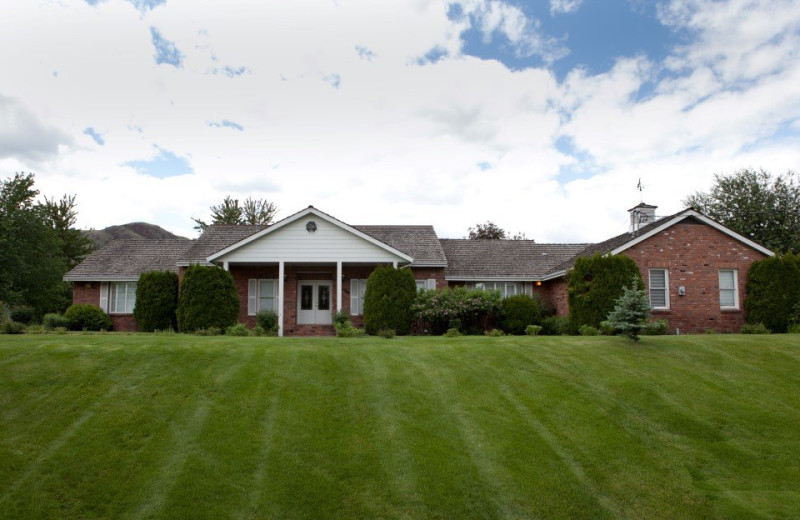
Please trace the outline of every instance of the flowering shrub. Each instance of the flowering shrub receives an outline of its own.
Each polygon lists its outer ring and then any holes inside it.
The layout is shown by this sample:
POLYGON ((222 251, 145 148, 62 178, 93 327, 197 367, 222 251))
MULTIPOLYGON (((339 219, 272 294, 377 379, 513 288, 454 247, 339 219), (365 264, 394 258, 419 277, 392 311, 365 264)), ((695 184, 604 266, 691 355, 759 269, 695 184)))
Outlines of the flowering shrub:
POLYGON ((439 335, 447 331, 454 320, 460 320, 461 326, 464 330, 472 332, 478 331, 480 333, 491 328, 501 315, 501 299, 498 291, 468 290, 462 287, 457 287, 452 289, 420 291, 411 307, 412 314, 420 329, 428 329, 431 333, 439 335))

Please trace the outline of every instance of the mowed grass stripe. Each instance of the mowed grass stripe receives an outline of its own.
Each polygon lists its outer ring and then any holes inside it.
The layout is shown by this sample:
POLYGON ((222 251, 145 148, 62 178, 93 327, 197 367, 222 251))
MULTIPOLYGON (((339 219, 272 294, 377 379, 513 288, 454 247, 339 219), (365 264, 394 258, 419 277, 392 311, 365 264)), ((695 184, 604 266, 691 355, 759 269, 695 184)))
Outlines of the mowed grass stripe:
POLYGON ((301 339, 69 334, 61 336, 4 337, 0 347, 0 419, 0 478, 1 518, 212 518, 792 518, 800 516, 800 369, 798 336, 708 336, 647 338, 635 346, 619 338, 491 338, 301 339))

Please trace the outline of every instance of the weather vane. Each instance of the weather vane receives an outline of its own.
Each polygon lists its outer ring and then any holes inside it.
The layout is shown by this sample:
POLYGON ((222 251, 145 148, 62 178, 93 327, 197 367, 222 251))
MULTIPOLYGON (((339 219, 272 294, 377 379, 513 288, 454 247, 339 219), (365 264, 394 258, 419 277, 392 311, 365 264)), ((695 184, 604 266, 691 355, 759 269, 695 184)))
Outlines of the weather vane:
POLYGON ((640 193, 640 202, 643 202, 643 190, 645 186, 642 184, 641 179, 642 178, 639 178, 637 186, 637 189, 640 193))

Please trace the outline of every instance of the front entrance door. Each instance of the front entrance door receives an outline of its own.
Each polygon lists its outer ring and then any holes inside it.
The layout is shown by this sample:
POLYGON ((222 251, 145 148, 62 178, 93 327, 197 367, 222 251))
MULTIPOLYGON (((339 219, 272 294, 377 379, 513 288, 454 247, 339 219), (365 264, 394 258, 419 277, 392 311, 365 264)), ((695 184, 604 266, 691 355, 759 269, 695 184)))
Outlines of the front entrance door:
POLYGON ((331 307, 331 289, 332 283, 329 281, 300 281, 298 284, 298 324, 317 324, 330 325, 332 322, 331 307))

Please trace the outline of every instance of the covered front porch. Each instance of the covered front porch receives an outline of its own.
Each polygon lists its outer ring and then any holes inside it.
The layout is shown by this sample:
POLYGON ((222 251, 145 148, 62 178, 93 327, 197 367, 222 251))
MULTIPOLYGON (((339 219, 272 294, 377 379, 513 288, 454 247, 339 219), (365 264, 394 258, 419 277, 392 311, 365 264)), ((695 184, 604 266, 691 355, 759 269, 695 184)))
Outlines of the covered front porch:
POLYGON ((354 326, 363 327, 363 299, 368 276, 377 266, 391 264, 338 262, 302 262, 226 263, 222 266, 232 274, 240 303, 240 308, 238 321, 251 327, 255 325, 257 313, 262 310, 273 310, 278 314, 279 335, 317 336, 334 334, 333 319, 336 313, 342 310, 349 312, 354 326))

